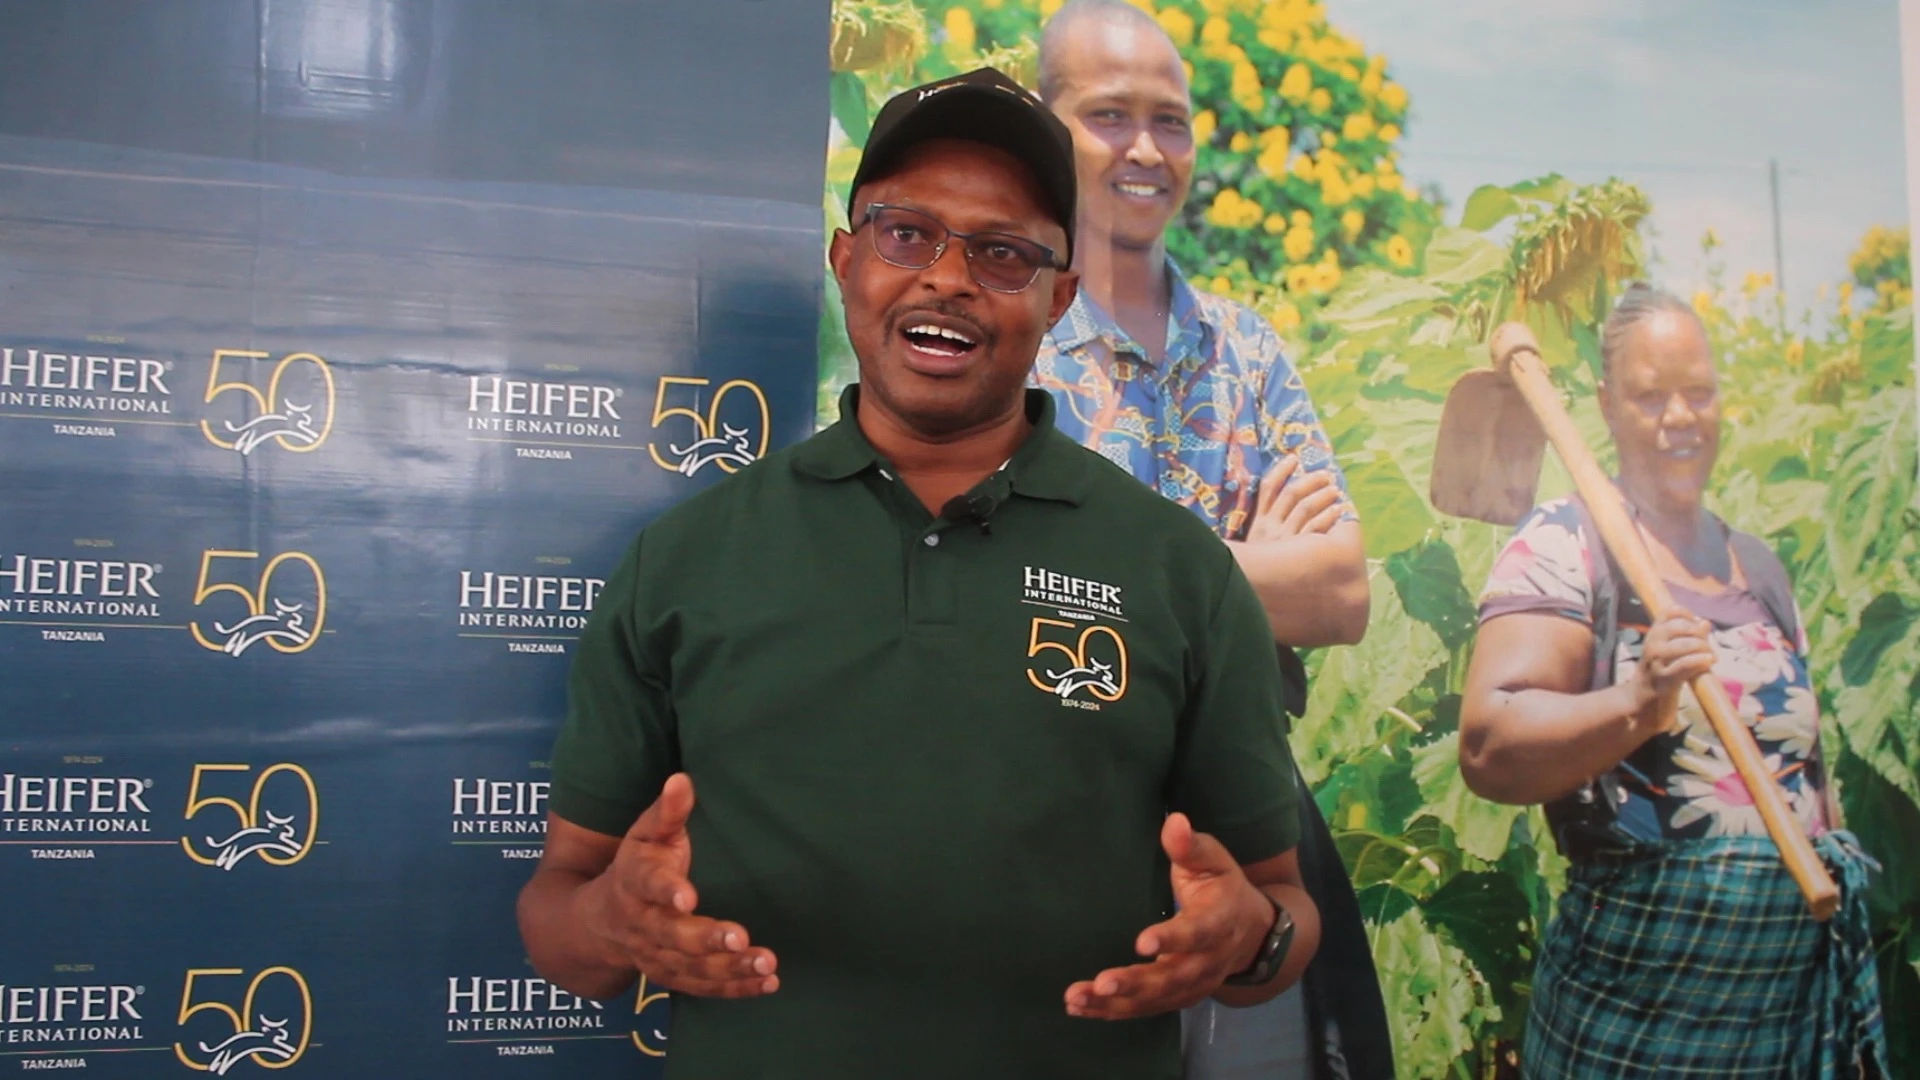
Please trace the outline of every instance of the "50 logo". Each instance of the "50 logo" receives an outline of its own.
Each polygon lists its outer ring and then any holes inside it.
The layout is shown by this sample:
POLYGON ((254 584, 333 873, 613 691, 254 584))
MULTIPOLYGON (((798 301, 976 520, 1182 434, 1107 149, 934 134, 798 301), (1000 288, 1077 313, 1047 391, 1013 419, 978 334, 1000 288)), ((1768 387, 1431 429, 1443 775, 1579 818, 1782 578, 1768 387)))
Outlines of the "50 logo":
POLYGON ((662 1058, 667 1055, 667 1014, 670 1007, 670 993, 666 991, 649 992, 648 979, 641 975, 635 1010, 636 1026, 630 1036, 634 1045, 644 1054, 651 1057, 662 1058), (648 1016, 651 1008, 652 1016, 645 1020, 640 1019, 648 1016))
POLYGON ((293 654, 311 648, 323 629, 326 613, 326 582, 321 566, 308 554, 288 551, 269 559, 252 588, 229 582, 210 583, 215 560, 259 560, 261 553, 250 551, 204 550, 193 603, 196 608, 218 594, 231 592, 243 598, 244 613, 230 616, 231 622, 209 620, 213 633, 209 635, 197 620, 189 625, 192 636, 204 648, 237 657, 261 640, 278 652, 293 654), (277 572, 287 566, 290 574, 309 578, 302 589, 284 586, 275 592, 277 572), (306 574, 300 576, 297 567, 305 567, 306 574))
POLYGON ((226 796, 201 795, 203 781, 223 773, 250 773, 253 766, 242 764, 196 764, 190 781, 185 816, 189 823, 207 809, 230 811, 236 820, 223 839, 214 832, 201 837, 205 851, 197 849, 191 836, 183 835, 179 840, 186 855, 198 864, 229 870, 252 854, 273 866, 289 866, 305 858, 316 842, 319 811, 317 789, 311 774, 298 764, 282 763, 265 768, 253 781, 246 803, 226 796), (287 777, 275 790, 273 800, 267 800, 269 783, 277 776, 287 777))
POLYGON ((1096 624, 1082 627, 1070 622, 1042 617, 1033 617, 1027 658, 1047 657, 1042 662, 1028 664, 1027 676, 1033 685, 1068 702, 1082 691, 1101 702, 1117 702, 1126 693, 1128 678, 1127 648, 1118 631, 1109 626, 1096 624))
POLYGON ((667 420, 683 416, 692 426, 686 444, 666 443, 671 458, 663 456, 655 443, 648 443, 649 454, 659 467, 691 477, 710 463, 730 474, 764 455, 768 445, 770 420, 769 405, 764 392, 753 382, 737 378, 723 383, 714 394, 703 414, 699 409, 700 389, 711 384, 711 379, 663 375, 658 383, 651 425, 658 431, 667 420), (666 400, 671 387, 691 388, 693 407, 667 405, 666 400), (742 391, 754 402, 723 416, 723 408, 731 392, 742 391))
POLYGON ((233 391, 252 401, 244 422, 221 421, 222 434, 205 418, 199 423, 204 436, 215 446, 247 455, 267 440, 293 453, 307 453, 319 448, 332 429, 335 410, 335 384, 329 365, 314 353, 300 352, 285 354, 271 369, 265 391, 243 378, 222 382, 222 361, 267 361, 271 354, 257 351, 220 349, 213 353, 204 401, 210 404, 223 395, 233 391))
POLYGON ((237 979, 247 974, 243 968, 192 969, 186 972, 178 1019, 183 1039, 173 1047, 180 1062, 191 1069, 224 1075, 240 1062, 250 1060, 265 1069, 282 1069, 297 1063, 310 1046, 314 1001, 308 983, 298 970, 278 965, 258 972, 246 985, 236 1010, 231 995, 235 988, 229 983, 224 999, 213 995, 203 982, 200 990, 208 999, 195 1002, 196 980, 237 979), (226 1022, 203 1021, 195 1025, 196 1035, 189 1035, 187 1029, 196 1016, 211 1011, 226 1022))

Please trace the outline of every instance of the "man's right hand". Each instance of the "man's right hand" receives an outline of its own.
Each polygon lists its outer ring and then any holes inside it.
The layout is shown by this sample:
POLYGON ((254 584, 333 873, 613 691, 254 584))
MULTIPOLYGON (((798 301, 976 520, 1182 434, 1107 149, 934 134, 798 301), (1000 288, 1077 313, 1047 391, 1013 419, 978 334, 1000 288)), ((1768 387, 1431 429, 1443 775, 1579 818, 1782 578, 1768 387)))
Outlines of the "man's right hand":
POLYGON ((1299 535, 1326 533, 1338 523, 1346 507, 1345 498, 1330 470, 1319 470, 1295 477, 1301 466, 1297 454, 1287 453, 1262 477, 1256 497, 1255 511, 1246 536, 1247 542, 1263 542, 1299 535))
POLYGON ((679 772, 668 779, 656 801, 632 824, 607 870, 575 893, 576 912, 582 923, 611 957, 640 971, 655 985, 690 995, 732 998, 758 996, 778 990, 777 959, 769 949, 752 946, 744 926, 694 914, 698 896, 690 880, 691 844, 685 825, 696 803, 691 778, 679 772))

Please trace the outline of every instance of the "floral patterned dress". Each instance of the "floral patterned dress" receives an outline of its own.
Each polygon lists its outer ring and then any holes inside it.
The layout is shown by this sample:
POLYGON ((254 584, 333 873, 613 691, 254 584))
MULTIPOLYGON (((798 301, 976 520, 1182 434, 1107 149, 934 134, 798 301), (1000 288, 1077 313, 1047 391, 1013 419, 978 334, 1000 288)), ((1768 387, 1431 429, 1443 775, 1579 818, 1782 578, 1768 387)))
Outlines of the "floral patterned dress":
MULTIPOLYGON (((1675 601, 1713 625, 1714 670, 1743 721, 1751 728, 1764 760, 1809 833, 1816 836, 1829 829, 1825 778, 1818 747, 1819 716, 1806 665, 1804 631, 1789 640, 1755 592, 1739 587, 1707 595, 1670 582, 1675 601)), ((1647 741, 1613 770, 1621 803, 1616 809, 1616 827, 1634 839, 1648 841, 1765 835, 1765 826, 1734 766, 1690 689, 1682 691, 1675 728, 1647 741)), ((1481 621, 1518 611, 1552 614, 1594 627, 1594 564, 1601 545, 1572 501, 1563 499, 1539 506, 1524 520, 1495 563, 1480 604, 1481 621)), ((1613 670, 1616 684, 1634 676, 1648 627, 1647 616, 1623 583, 1613 670)), ((1742 566, 1750 584, 1760 574, 1783 573, 1775 566, 1742 566)))

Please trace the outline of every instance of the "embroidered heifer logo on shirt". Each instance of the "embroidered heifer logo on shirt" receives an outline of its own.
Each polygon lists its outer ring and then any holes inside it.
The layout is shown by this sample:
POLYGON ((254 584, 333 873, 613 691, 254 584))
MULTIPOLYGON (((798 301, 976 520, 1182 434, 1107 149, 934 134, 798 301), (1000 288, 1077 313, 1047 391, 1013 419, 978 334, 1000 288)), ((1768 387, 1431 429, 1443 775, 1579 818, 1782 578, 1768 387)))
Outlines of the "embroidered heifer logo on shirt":
POLYGON ((1030 623, 1027 677, 1033 686, 1059 698, 1062 705, 1098 711, 1101 703, 1118 702, 1126 693, 1128 674, 1125 642, 1117 629, 1104 625, 1080 626, 1064 620, 1035 616, 1030 623))

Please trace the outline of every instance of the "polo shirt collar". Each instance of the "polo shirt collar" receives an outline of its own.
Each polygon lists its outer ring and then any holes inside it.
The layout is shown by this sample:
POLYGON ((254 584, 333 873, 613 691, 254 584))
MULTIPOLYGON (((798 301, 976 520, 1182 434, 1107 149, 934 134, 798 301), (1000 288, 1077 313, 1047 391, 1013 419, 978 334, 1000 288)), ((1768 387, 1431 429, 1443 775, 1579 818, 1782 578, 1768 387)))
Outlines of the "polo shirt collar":
MULTIPOLYGON (((1025 407, 1032 430, 1003 469, 1011 490, 1019 495, 1079 505, 1087 493, 1092 463, 1084 450, 1055 430, 1055 401, 1047 391, 1029 388, 1025 392, 1025 407)), ((827 481, 843 480, 887 464, 860 429, 856 418, 859 389, 857 382, 843 389, 839 405, 840 419, 802 444, 795 451, 795 467, 803 474, 827 481)))
MULTIPOLYGON (((1063 353, 1071 352, 1097 340, 1103 341, 1112 354, 1129 353, 1151 368, 1145 348, 1122 329, 1114 318, 1081 290, 1065 314, 1048 332, 1051 345, 1063 353)), ((1169 256, 1166 265, 1169 276, 1171 297, 1165 353, 1165 367, 1171 370, 1202 355, 1206 327, 1199 311, 1198 296, 1177 264, 1169 256)))

